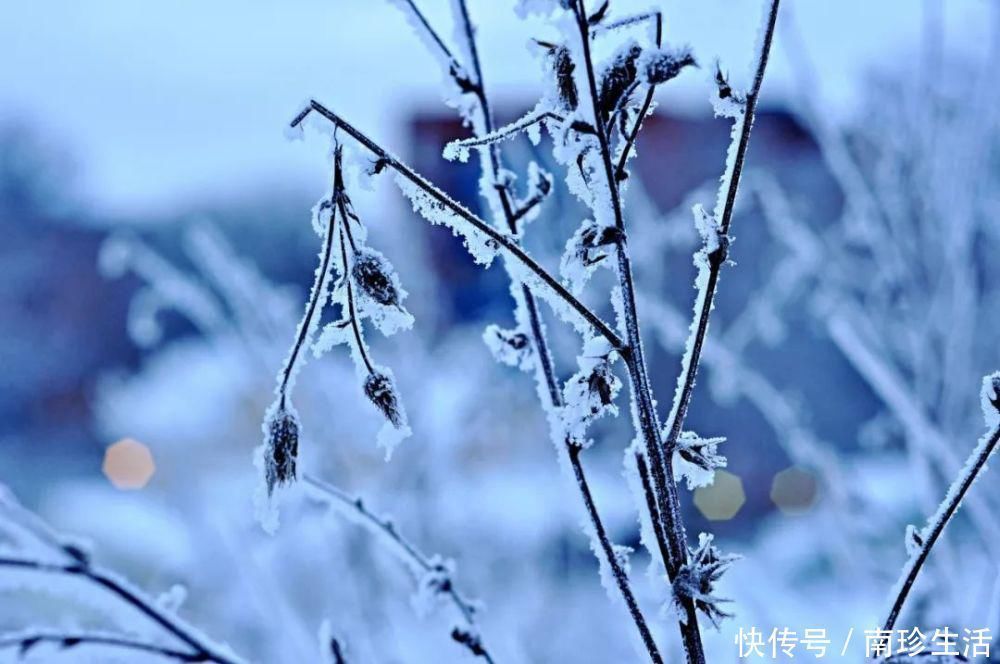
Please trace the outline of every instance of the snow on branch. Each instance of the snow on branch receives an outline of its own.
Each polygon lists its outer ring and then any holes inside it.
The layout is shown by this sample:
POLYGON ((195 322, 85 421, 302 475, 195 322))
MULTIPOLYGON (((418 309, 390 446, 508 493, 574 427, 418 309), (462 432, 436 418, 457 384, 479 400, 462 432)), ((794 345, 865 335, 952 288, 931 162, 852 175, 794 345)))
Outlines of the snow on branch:
POLYGON ((891 595, 891 605, 882 631, 892 630, 911 590, 933 547, 960 506, 973 484, 986 469, 988 461, 1000 442, 1000 372, 984 377, 981 392, 981 405, 988 430, 980 439, 961 472, 949 489, 934 515, 930 517, 925 527, 919 530, 911 527, 907 529, 907 551, 911 554, 891 595))
POLYGON ((136 631, 135 625, 122 625, 123 634, 70 631, 34 630, 0 635, 0 649, 16 649, 21 656, 51 644, 61 652, 84 647, 147 652, 181 661, 213 662, 217 664, 238 664, 242 661, 226 647, 212 642, 143 592, 115 574, 93 564, 88 553, 77 543, 55 532, 33 514, 23 508, 4 486, 0 484, 0 531, 13 542, 13 547, 0 547, 0 582, 8 575, 16 582, 22 575, 43 576, 50 580, 45 587, 47 592, 59 594, 64 591, 68 598, 80 592, 55 580, 60 579, 74 579, 83 583, 88 593, 112 600, 121 611, 117 616, 126 621, 137 618, 156 627, 159 633, 158 641, 145 641, 126 634, 136 631), (184 649, 159 643, 163 638, 172 641, 184 649))
POLYGON ((351 203, 343 172, 343 145, 335 148, 331 194, 314 207, 314 228, 322 230, 323 242, 313 287, 291 349, 278 378, 275 400, 266 413, 263 424, 264 442, 257 450, 255 463, 262 469, 264 484, 257 498, 258 516, 266 530, 273 531, 277 525, 277 516, 272 499, 275 488, 295 482, 300 432, 299 420, 291 400, 295 379, 310 345, 317 357, 339 344, 348 344, 365 395, 385 420, 376 442, 384 449, 388 460, 397 444, 411 434, 406 413, 396 387, 392 371, 373 362, 363 335, 363 321, 368 318, 385 336, 412 327, 413 318, 401 303, 407 296, 394 269, 385 256, 366 244, 367 233, 351 203), (327 325, 316 340, 316 333, 323 310, 328 306, 337 307, 342 318, 327 325), (339 277, 333 280, 335 269, 339 277))
POLYGON ((477 261, 487 264, 492 261, 489 251, 502 251, 518 268, 520 280, 530 287, 532 291, 546 300, 560 316, 580 326, 590 327, 603 336, 617 349, 623 346, 622 340, 592 311, 575 297, 507 234, 498 230, 450 197, 343 119, 315 100, 291 121, 291 127, 298 127, 310 113, 316 112, 349 135, 379 159, 380 163, 395 170, 398 175, 397 180, 418 211, 433 223, 446 225, 465 239, 468 247, 477 261))
POLYGON ((453 579, 455 570, 453 561, 425 554, 399 533, 391 519, 378 516, 368 509, 362 499, 352 497, 337 487, 310 476, 305 476, 304 480, 310 489, 311 497, 327 505, 350 521, 368 530, 373 536, 386 543, 391 551, 412 573, 417 584, 417 591, 413 598, 414 608, 421 614, 429 613, 442 598, 451 604, 460 620, 452 627, 451 638, 474 654, 491 664, 495 661, 484 645, 476 621, 476 615, 481 609, 479 603, 468 599, 456 588, 453 579))

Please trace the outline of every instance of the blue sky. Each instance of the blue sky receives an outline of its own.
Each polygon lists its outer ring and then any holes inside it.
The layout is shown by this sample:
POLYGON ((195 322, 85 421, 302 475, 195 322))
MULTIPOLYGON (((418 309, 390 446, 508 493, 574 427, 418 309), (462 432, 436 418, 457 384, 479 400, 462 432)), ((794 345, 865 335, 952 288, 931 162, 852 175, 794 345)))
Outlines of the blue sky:
MULTIPOLYGON (((0 121, 26 118, 75 156, 80 172, 78 194, 98 208, 121 213, 183 207, 192 200, 224 196, 260 186, 317 188, 323 180, 322 151, 283 140, 282 128, 301 100, 314 95, 356 120, 361 127, 391 144, 401 145, 400 120, 417 105, 436 108, 438 71, 397 12, 378 0, 91 0, 37 0, 2 3, 0 16, 0 121)), ((915 0, 786 0, 823 80, 824 101, 835 113, 849 112, 863 85, 862 73, 874 66, 910 69, 916 64, 908 50, 920 40, 925 3, 915 0)), ((690 43, 703 63, 719 56, 736 77, 744 74, 762 3, 749 0, 663 0, 657 4, 666 10, 668 39, 690 43)), ((472 13, 482 24, 481 34, 487 77, 498 98, 525 104, 535 93, 533 74, 538 70, 523 46, 540 28, 513 18, 513 0, 471 0, 472 13)), ((947 47, 976 50, 984 40, 988 3, 983 0, 945 0, 947 47)), ((662 103, 689 112, 708 112, 705 77, 692 74, 663 94, 662 103)), ((776 101, 791 91, 789 69, 780 39, 765 93, 776 101)), ((448 0, 422 0, 428 15, 450 35, 448 0)), ((618 0, 612 4, 616 14, 650 6, 649 1, 618 0)))

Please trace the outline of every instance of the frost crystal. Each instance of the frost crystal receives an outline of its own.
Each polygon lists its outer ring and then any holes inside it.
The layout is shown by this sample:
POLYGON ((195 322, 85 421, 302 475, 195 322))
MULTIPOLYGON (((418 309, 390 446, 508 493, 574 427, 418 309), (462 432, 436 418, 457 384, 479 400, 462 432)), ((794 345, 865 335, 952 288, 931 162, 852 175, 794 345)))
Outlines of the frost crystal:
POLYGON ((565 407, 563 417, 567 433, 575 440, 581 441, 585 440, 586 429, 596 420, 608 414, 617 415, 619 409, 613 404, 621 387, 621 382, 613 372, 612 365, 617 358, 617 354, 603 337, 593 337, 585 344, 583 353, 578 359, 580 370, 567 381, 564 390, 565 407))
POLYGON ((906 526, 905 543, 906 551, 909 556, 915 556, 923 547, 925 539, 923 530, 918 528, 911 524, 906 526))
POLYGON ((674 607, 683 622, 687 617, 683 609, 683 601, 693 600, 696 609, 704 613, 717 630, 722 619, 732 616, 720 609, 718 605, 729 600, 721 599, 714 596, 714 586, 724 572, 741 556, 730 554, 722 554, 713 543, 713 534, 700 533, 698 548, 691 550, 689 561, 679 569, 673 581, 673 596, 674 607))
POLYGON ((401 329, 409 329, 413 323, 413 318, 401 304, 408 294, 400 285, 398 276, 389 261, 379 252, 368 247, 360 247, 352 256, 351 277, 356 286, 359 297, 359 313, 370 318, 374 324, 384 335, 389 336, 401 329))
POLYGON ((531 371, 534 367, 534 353, 528 335, 518 330, 506 330, 492 323, 484 330, 483 339, 495 359, 499 362, 526 371, 531 371))
POLYGON ((574 294, 579 294, 595 270, 610 254, 621 238, 621 232, 614 226, 601 226, 591 220, 586 220, 567 242, 560 264, 560 273, 568 283, 574 294))
POLYGON ((981 392, 981 404, 985 420, 988 427, 992 428, 1000 426, 1000 372, 996 372, 988 376, 984 377, 981 392))
POLYGON ((697 64, 689 47, 683 47, 678 49, 657 48, 645 52, 640 59, 638 67, 646 84, 655 85, 664 83, 676 77, 685 67, 698 65, 697 64))
POLYGON ((401 190, 410 200, 414 210, 432 224, 448 226, 456 235, 462 236, 466 247, 477 264, 488 267, 499 252, 500 247, 496 241, 481 232, 422 189, 404 177, 397 174, 396 181, 401 190))
POLYGON ((296 465, 298 453, 299 427, 297 416, 283 405, 273 408, 263 427, 266 438, 264 465, 265 479, 268 495, 272 495, 275 487, 290 483, 296 479, 297 471, 296 465))
MULTIPOLYGON (((703 438, 693 432, 685 431, 679 435, 674 453, 674 472, 675 480, 686 479, 689 490, 710 485, 714 480, 715 470, 719 468, 725 468, 727 464, 726 458, 717 453, 717 446, 727 440, 723 437, 703 438)), ((665 436, 670 432, 663 432, 665 436)))
POLYGON ((411 433, 407 420, 406 412, 399 398, 391 372, 385 368, 378 368, 366 377, 363 387, 366 396, 385 418, 386 422, 378 436, 377 444, 386 450, 386 460, 390 458, 395 446, 411 433))
POLYGON ((411 604, 419 617, 427 617, 444 600, 446 595, 452 591, 452 583, 451 578, 455 570, 454 561, 434 556, 430 561, 430 566, 418 579, 417 588, 411 599, 411 604))

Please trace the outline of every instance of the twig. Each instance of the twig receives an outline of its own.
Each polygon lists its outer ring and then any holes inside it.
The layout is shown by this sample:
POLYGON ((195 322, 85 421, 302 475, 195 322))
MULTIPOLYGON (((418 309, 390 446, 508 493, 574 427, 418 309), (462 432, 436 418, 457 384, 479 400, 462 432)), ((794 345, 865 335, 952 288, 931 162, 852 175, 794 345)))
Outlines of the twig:
POLYGON ((742 117, 737 121, 742 124, 734 137, 737 142, 732 168, 729 174, 721 218, 716 220, 721 247, 708 257, 708 277, 704 288, 700 290, 700 298, 696 308, 695 323, 692 328, 678 385, 678 392, 669 418, 666 451, 668 455, 672 453, 682 429, 691 399, 721 269, 726 260, 726 245, 741 176, 743 170, 758 99, 771 47, 780 0, 771 0, 766 26, 751 89, 747 92, 742 117))
MULTIPOLYGON (((485 147, 512 138, 520 132, 547 119, 552 119, 560 122, 565 119, 558 114, 551 111, 534 111, 528 113, 519 119, 515 121, 496 129, 490 129, 487 133, 469 138, 452 141, 445 148, 446 152, 454 153, 458 150, 466 150, 470 148, 485 147)), ((492 121, 487 124, 492 126, 492 121)))
MULTIPOLYGON (((306 343, 313 328, 313 321, 319 304, 327 295, 325 287, 329 273, 329 265, 333 249, 334 227, 334 202, 330 201, 331 212, 323 247, 323 251, 319 270, 316 275, 309 301, 294 344, 282 373, 282 379, 279 387, 280 407, 285 408, 288 387, 302 349, 306 343)), ((338 164, 340 154, 338 150, 338 164)))
POLYGON ((381 147, 353 126, 313 99, 309 106, 301 111, 290 123, 291 128, 297 127, 312 111, 316 112, 344 131, 372 153, 386 166, 390 167, 436 202, 446 208, 503 249, 518 263, 536 276, 551 296, 567 305, 598 333, 607 339, 615 349, 623 349, 623 341, 597 315, 575 297, 556 279, 525 252, 523 248, 506 234, 497 230, 432 184, 422 176, 381 147))
MULTIPOLYGON (((615 552, 593 497, 581 459, 582 446, 565 436, 563 444, 573 472, 574 479, 585 507, 591 527, 621 595, 653 663, 662 663, 662 657, 632 590, 627 574, 615 552)), ((538 368, 545 386, 549 401, 548 407, 557 411, 565 405, 555 374, 552 356, 542 328, 540 315, 533 295, 525 285, 521 284, 523 305, 527 314, 533 344, 538 357, 538 368)), ((479 97, 482 122, 485 136, 501 134, 503 130, 494 131, 494 124, 480 69, 477 46, 467 8, 466 0, 457 0, 478 86, 482 93, 479 97)), ((512 212, 505 188, 495 187, 509 230, 517 237, 517 221, 532 207, 530 202, 516 212, 512 212)), ((501 157, 495 143, 490 147, 490 175, 494 181, 498 180, 501 164, 501 157)), ((559 117, 553 113, 536 114, 537 122, 546 117, 559 117)))
MULTIPOLYGON (((668 557, 663 562, 671 580, 687 561, 687 545, 670 458, 662 454, 659 436, 659 424, 654 406, 643 354, 635 298, 635 292, 630 258, 626 249, 627 239, 618 186, 615 177, 607 135, 599 105, 599 98, 590 43, 590 30, 583 0, 574 0, 572 6, 580 36, 583 57, 598 142, 616 228, 620 237, 616 250, 619 283, 621 291, 627 347, 622 354, 626 364, 646 455, 653 479, 658 514, 650 514, 651 519, 659 519, 663 523, 659 534, 667 540, 658 543, 661 552, 668 552, 668 557)), ((688 597, 681 599, 686 618, 678 623, 690 664, 704 664, 705 659, 693 599, 688 597)))
POLYGON ((46 632, 31 631, 0 637, 0 650, 17 649, 22 657, 32 648, 41 643, 51 643, 60 645, 64 650, 82 646, 101 646, 115 648, 138 653, 146 653, 183 662, 202 662, 207 661, 202 653, 193 653, 181 651, 157 644, 124 636, 91 632, 46 632))
MULTIPOLYGON (((350 518, 362 521, 382 536, 395 550, 400 557, 412 568, 428 573, 435 572, 447 573, 427 555, 423 553, 399 533, 391 521, 381 518, 369 511, 361 499, 352 497, 340 489, 309 475, 304 475, 304 482, 315 490, 318 496, 342 513, 346 513, 350 518)), ((474 602, 465 598, 456 588, 452 578, 445 576, 439 587, 439 591, 446 595, 461 617, 467 628, 465 632, 452 632, 452 638, 489 663, 494 664, 494 660, 482 643, 475 620, 476 607, 474 602)))
POLYGON ((938 510, 929 521, 929 531, 925 528, 923 540, 916 554, 912 556, 904 567, 897 585, 898 589, 882 630, 892 630, 916 579, 924 565, 933 547, 952 518, 972 485, 986 466, 989 458, 995 450, 1000 439, 1000 424, 996 424, 982 439, 980 443, 970 456, 964 472, 952 486, 938 510))
MULTIPOLYGON (((620 181, 625 179, 625 168, 630 151, 634 144, 642 124, 651 106, 657 85, 650 85, 648 89, 641 108, 633 126, 625 138, 625 143, 622 149, 615 171, 615 180, 620 181)), ((652 14, 655 18, 655 41, 658 47, 662 45, 662 13, 657 11, 652 14)))
POLYGON ((61 575, 85 579, 109 592, 155 623, 165 631, 191 648, 198 659, 193 661, 215 662, 219 664, 238 664, 239 660, 224 655, 195 635, 192 630, 176 619, 168 615, 157 607, 153 601, 144 597, 137 591, 128 588, 123 583, 107 573, 80 562, 66 564, 48 563, 32 559, 12 557, 0 557, 0 568, 4 567, 42 573, 61 575))

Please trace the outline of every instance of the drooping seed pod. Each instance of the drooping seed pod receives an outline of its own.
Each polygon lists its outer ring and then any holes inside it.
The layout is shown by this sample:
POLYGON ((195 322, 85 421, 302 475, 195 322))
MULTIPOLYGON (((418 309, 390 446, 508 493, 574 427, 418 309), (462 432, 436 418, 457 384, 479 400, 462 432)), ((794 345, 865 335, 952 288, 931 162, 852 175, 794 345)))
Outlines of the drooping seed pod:
POLYGON ((406 426, 406 419, 392 378, 386 373, 375 371, 368 375, 364 383, 364 391, 367 397, 391 424, 398 429, 406 426))
POLYGON ((634 42, 618 52, 607 67, 602 73, 598 97, 601 114, 607 119, 623 100, 624 96, 635 81, 637 76, 637 61, 642 53, 642 48, 634 42))
POLYGON ((572 59, 568 48, 564 46, 556 46, 551 50, 552 67, 556 80, 558 98, 564 111, 572 111, 576 109, 579 103, 578 92, 574 78, 574 73, 576 66, 572 59))
POLYGON ((384 306, 398 306, 400 301, 400 294, 392 266, 380 253, 366 247, 362 247, 354 253, 351 275, 354 282, 362 293, 375 302, 384 306))
POLYGON ((647 84, 656 85, 664 83, 676 77, 687 66, 698 66, 689 48, 684 47, 679 49, 657 49, 648 53, 643 57, 641 65, 642 73, 647 84))
POLYGON ((267 424, 268 437, 265 460, 265 478, 268 494, 271 495, 276 486, 290 483, 297 478, 297 462, 299 435, 299 424, 296 416, 290 412, 283 406, 279 406, 272 415, 267 424))

